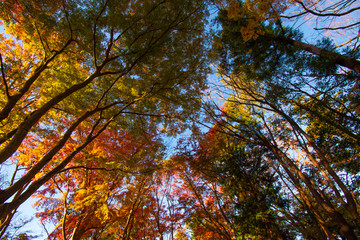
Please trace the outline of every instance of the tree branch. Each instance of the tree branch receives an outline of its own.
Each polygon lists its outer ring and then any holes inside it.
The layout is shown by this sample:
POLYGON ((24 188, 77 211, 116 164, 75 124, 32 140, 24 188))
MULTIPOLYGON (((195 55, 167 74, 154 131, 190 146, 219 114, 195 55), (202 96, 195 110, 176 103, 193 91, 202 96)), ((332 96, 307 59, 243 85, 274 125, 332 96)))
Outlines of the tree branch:
POLYGON ((0 56, 1 72, 3 81, 5 89, 5 92, 8 100, 10 97, 9 89, 6 79, 5 72, 4 68, 3 61, 1 53, 0 52, 0 56))

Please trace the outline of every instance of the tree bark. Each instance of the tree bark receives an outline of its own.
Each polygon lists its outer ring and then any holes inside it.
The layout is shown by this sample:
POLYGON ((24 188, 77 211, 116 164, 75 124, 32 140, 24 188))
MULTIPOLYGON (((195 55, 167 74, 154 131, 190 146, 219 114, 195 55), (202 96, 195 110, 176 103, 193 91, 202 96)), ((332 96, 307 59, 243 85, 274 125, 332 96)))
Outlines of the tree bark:
POLYGON ((345 67, 354 71, 358 73, 360 73, 360 61, 355 59, 335 52, 329 51, 311 44, 309 44, 296 40, 291 39, 289 38, 278 36, 273 36, 265 34, 266 35, 261 35, 268 38, 269 38, 278 42, 287 44, 298 48, 307 52, 311 53, 320 57, 326 58, 338 65, 345 67))

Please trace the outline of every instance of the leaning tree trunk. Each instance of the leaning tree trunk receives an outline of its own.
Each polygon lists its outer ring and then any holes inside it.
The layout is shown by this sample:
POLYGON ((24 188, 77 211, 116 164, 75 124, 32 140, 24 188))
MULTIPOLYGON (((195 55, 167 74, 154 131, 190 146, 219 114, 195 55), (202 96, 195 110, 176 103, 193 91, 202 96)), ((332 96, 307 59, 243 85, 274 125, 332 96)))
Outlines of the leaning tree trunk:
POLYGON ((296 47, 305 51, 311 53, 320 57, 326 58, 335 63, 342 66, 352 70, 358 73, 360 73, 360 61, 359 61, 355 59, 335 52, 329 51, 319 47, 296 40, 291 39, 289 38, 278 36, 273 36, 265 34, 264 37, 270 38, 281 43, 287 44, 296 47))

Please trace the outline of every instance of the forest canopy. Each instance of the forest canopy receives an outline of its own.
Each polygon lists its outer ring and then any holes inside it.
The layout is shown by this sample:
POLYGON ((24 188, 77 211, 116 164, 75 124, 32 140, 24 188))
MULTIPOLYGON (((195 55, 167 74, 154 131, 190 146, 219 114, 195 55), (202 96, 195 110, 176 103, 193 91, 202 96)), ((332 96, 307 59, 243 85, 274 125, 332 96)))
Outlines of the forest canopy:
POLYGON ((0 4, 0 49, 0 239, 128 239, 332 239, 358 239, 360 235, 360 158, 360 103, 359 98, 360 54, 359 50, 360 4, 351 0, 327 1, 273 0, 261 1, 217 0, 211 1, 191 0, 89 0, 2 0, 0 4), (23 225, 31 220, 22 219, 22 208, 31 198, 35 201, 36 216, 29 225, 37 221, 43 232, 28 232, 23 225))

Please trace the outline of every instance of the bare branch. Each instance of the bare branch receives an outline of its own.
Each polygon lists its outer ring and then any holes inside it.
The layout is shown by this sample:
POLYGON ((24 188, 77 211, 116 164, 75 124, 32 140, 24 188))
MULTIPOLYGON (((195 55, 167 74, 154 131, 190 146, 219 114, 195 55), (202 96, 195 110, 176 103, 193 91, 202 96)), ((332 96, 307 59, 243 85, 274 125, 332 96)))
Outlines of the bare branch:
POLYGON ((356 23, 344 26, 338 27, 331 27, 317 28, 313 28, 316 30, 338 30, 345 29, 353 27, 357 25, 360 25, 360 22, 358 22, 356 23))
POLYGON ((349 10, 345 12, 341 13, 335 13, 337 12, 329 13, 320 13, 319 11, 317 12, 312 10, 307 7, 306 6, 302 1, 295 1, 300 4, 303 9, 307 12, 317 16, 323 17, 330 16, 343 16, 351 13, 355 11, 360 10, 360 7, 356 7, 349 10))

